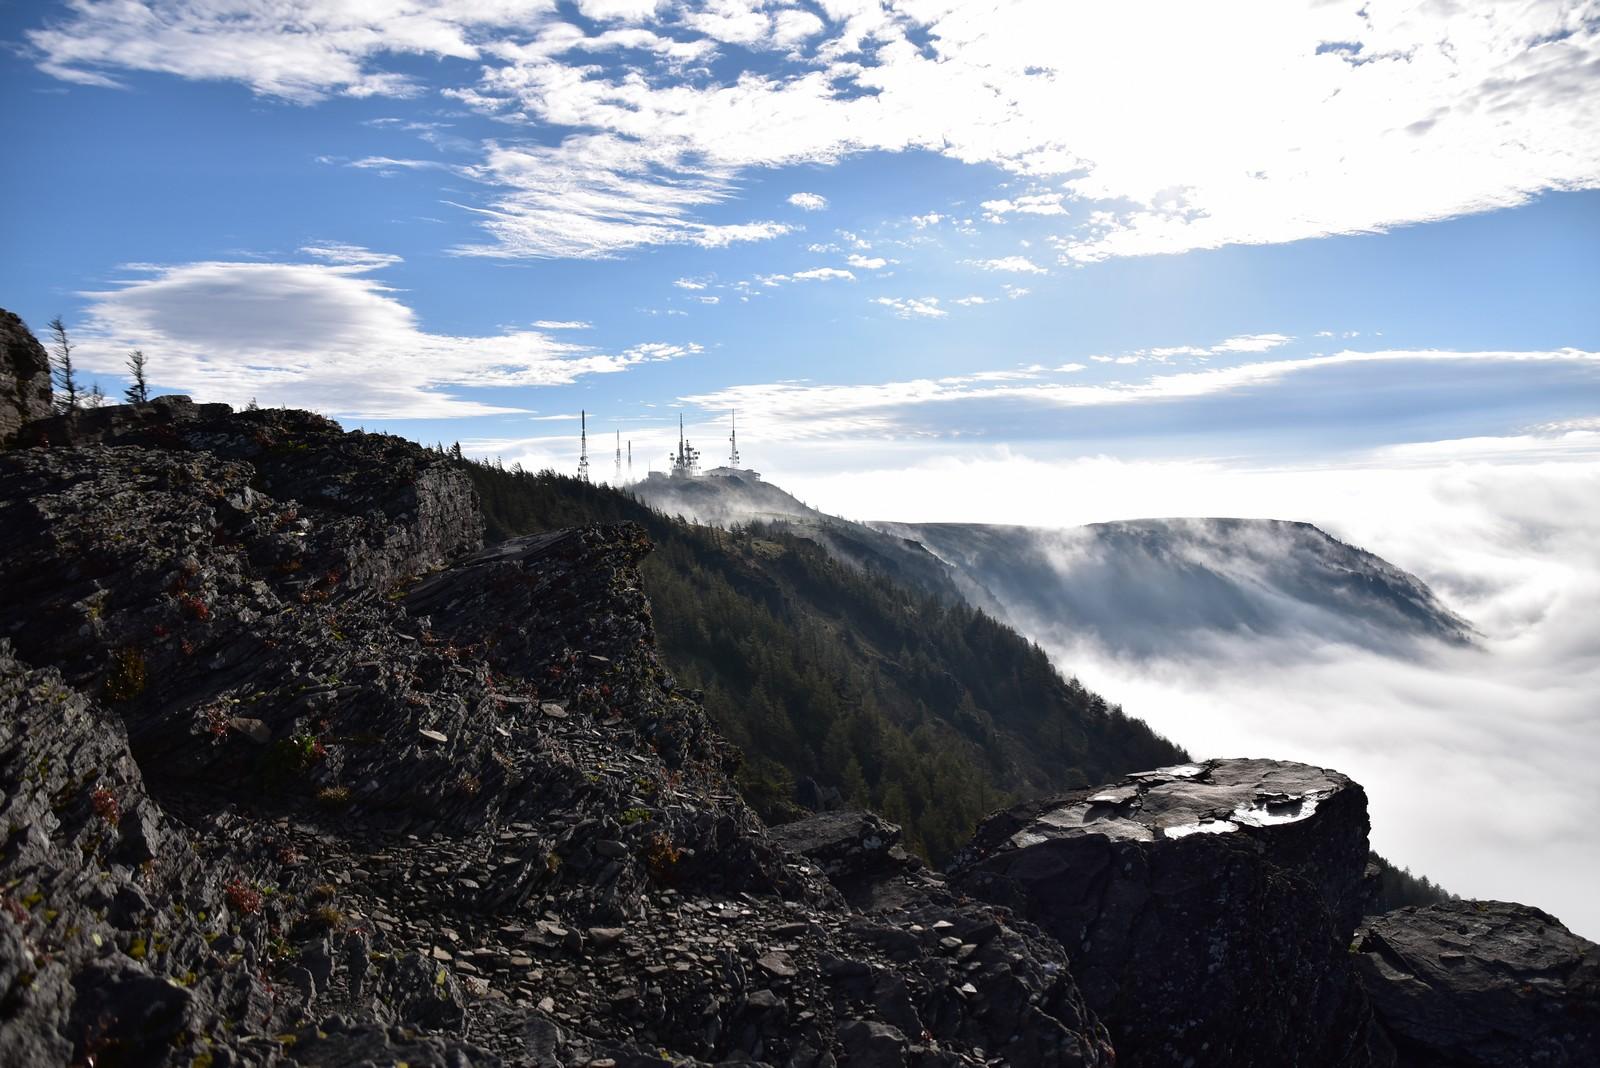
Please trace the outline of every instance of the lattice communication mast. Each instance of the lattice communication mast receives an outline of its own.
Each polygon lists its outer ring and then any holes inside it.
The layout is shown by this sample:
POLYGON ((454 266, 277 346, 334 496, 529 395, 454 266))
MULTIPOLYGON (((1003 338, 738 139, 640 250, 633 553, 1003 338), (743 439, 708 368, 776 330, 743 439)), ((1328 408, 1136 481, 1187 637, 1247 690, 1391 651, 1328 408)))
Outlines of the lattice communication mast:
POLYGON ((631 454, 631 438, 627 444, 627 474, 628 482, 631 486, 633 482, 631 454))
POLYGON ((616 438, 615 469, 613 486, 620 486, 622 481, 622 451, 620 435, 620 431, 616 431, 616 438))
POLYGON ((578 465, 578 478, 585 482, 589 482, 589 459, 587 453, 586 410, 580 410, 580 457, 578 465))
POLYGON ((737 447, 736 410, 730 410, 731 429, 730 434, 730 452, 729 467, 736 469, 740 467, 740 455, 737 447))
POLYGON ((699 453, 684 437, 683 418, 680 413, 680 441, 676 454, 668 454, 671 465, 671 478, 690 478, 698 475, 699 453))

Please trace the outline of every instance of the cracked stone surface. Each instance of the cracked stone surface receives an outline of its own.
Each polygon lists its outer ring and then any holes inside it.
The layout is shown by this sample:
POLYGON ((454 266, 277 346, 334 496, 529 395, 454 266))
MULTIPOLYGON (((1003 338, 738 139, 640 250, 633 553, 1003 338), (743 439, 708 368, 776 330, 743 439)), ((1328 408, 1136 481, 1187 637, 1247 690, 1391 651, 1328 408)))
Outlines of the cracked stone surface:
POLYGON ((1600 947, 1570 932, 1556 918, 1530 906, 1494 901, 1458 901, 1444 904, 1399 909, 1368 921, 1358 938, 1358 965, 1377 1017, 1405 1064, 1427 1068, 1462 1065, 1502 1068, 1564 1068, 1600 1064, 1600 947))
POLYGON ((1121 1065, 1181 1063, 1251 1065, 1384 1063, 1386 1053, 1368 1049, 1364 1036, 1370 1011, 1350 967, 1348 947, 1360 910, 1369 826, 1362 788, 1336 772, 1277 760, 1233 759, 1181 765, 1130 776, 1123 781, 1017 806, 984 822, 951 869, 954 886, 1017 911, 1061 940, 1086 999, 1110 1029, 1121 1065))

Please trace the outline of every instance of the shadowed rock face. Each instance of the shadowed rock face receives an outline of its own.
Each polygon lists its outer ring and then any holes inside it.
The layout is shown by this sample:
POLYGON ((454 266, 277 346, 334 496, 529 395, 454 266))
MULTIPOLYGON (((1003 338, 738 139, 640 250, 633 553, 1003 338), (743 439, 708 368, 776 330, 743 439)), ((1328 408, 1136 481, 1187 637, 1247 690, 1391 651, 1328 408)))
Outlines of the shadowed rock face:
POLYGON ((451 1065, 702 1065, 731 1060, 821 1068, 850 1051, 858 1063, 979 1064, 977 1049, 1015 1064, 1076 1068, 1111 1064, 1108 1037, 1080 998, 1060 946, 1037 929, 958 896, 891 846, 898 829, 818 826, 805 836, 822 861, 787 850, 739 799, 728 775, 734 754, 660 662, 637 564, 650 545, 632 524, 539 534, 479 552, 482 523, 469 482, 449 461, 395 438, 350 433, 307 413, 243 412, 169 399, 28 424, 33 447, 0 451, 0 1026, 0 1065, 451 1065), (877 840, 887 864, 821 868, 877 840), (852 908, 840 892, 845 882, 869 904, 852 908))
POLYGON ((47 352, 19 318, 11 312, 0 309, 0 444, 4 444, 16 435, 23 423, 48 417, 52 414, 52 390, 50 364, 47 352))
POLYGON ((1368 828, 1364 792, 1343 775, 1302 765, 1262 760, 1216 760, 1132 775, 1119 783, 1020 806, 987 820, 952 870, 956 887, 1024 915, 1063 942, 1086 1000, 1110 1029, 1121 1065, 1184 1063, 1224 1065, 1355 1065, 1373 1063, 1364 1039, 1367 1009, 1349 965, 1348 943, 1359 913, 1368 828))
POLYGON ((1493 901, 1462 901, 1397 910, 1371 920, 1360 934, 1358 966, 1378 1020, 1407 1065, 1429 1068, 1451 1066, 1575 1068, 1600 1064, 1600 947, 1572 933, 1550 915, 1529 906, 1493 901))

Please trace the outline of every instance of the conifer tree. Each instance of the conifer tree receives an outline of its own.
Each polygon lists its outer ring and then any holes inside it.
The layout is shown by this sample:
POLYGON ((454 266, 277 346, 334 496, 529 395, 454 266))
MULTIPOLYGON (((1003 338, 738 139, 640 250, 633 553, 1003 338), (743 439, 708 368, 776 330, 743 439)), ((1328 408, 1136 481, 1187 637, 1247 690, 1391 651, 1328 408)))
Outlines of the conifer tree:
POLYGON ((128 404, 140 404, 147 403, 149 399, 148 389, 145 371, 146 365, 146 358, 141 349, 135 349, 128 353, 127 366, 131 383, 125 390, 125 398, 128 404))
POLYGON ((83 396, 78 386, 71 357, 74 346, 71 342, 64 322, 59 315, 47 324, 51 332, 52 372, 55 390, 59 394, 55 400, 55 407, 58 413, 74 412, 82 408, 83 396))

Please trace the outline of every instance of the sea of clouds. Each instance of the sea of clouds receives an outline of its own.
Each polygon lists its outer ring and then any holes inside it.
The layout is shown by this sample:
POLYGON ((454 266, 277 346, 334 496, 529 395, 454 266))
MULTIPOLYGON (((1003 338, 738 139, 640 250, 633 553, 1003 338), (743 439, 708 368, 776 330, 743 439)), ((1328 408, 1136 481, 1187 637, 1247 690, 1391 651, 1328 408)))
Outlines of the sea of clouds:
POLYGON ((1306 520, 1419 576, 1483 634, 1477 647, 1377 650, 1301 636, 1273 638, 1231 633, 1155 657, 1119 657, 1087 635, 1070 641, 1040 625, 1038 636, 1061 667, 1200 756, 1254 755, 1296 759, 1345 771, 1367 788, 1376 850, 1464 896, 1516 900, 1540 906, 1589 938, 1600 933, 1600 695, 1600 468, 1591 431, 1388 449, 1343 466, 1266 468, 1190 462, 1034 461, 1015 456, 939 460, 898 472, 824 475, 795 487, 826 509, 897 520, 1011 522, 1047 527, 1144 516, 1223 515, 1306 520))

